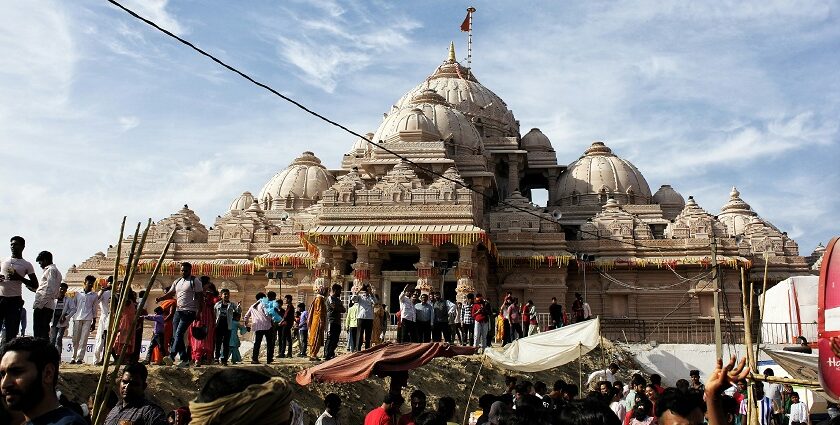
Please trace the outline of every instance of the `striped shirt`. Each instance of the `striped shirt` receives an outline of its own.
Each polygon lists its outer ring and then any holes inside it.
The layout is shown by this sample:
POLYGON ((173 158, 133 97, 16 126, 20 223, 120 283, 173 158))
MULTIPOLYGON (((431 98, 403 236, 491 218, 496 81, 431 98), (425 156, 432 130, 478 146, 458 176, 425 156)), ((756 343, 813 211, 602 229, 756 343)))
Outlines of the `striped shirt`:
POLYGON ((472 308, 472 303, 468 303, 470 304, 465 304, 463 307, 463 316, 462 320, 464 325, 473 325, 474 323, 474 319, 471 312, 472 308))

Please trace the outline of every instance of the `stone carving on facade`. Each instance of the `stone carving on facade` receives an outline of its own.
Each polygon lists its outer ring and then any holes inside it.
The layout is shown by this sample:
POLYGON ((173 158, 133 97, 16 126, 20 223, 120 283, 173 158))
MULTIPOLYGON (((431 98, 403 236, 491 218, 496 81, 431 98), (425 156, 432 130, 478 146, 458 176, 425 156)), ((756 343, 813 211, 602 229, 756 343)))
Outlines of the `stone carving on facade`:
MULTIPOLYGON (((397 272, 415 279, 422 293, 441 290, 461 300, 470 292, 481 292, 496 305, 504 288, 533 299, 542 312, 554 295, 568 307, 575 292, 586 293, 594 310, 603 314, 660 319, 659 304, 679 301, 689 287, 654 293, 627 288, 597 276, 594 263, 628 282, 658 286, 673 282, 674 275, 666 266, 684 275, 700 273, 710 264, 713 237, 718 255, 726 264, 757 265, 768 260, 772 281, 809 272, 809 266, 818 262, 818 251, 806 263, 793 239, 754 212, 734 188, 717 219, 702 209, 692 197, 685 200, 673 187, 663 184, 653 196, 641 171, 602 142, 593 142, 578 159, 560 166, 549 137, 536 128, 521 136, 519 123, 502 99, 478 81, 472 70, 458 63, 453 52, 430 76, 395 102, 375 131, 355 141, 341 160, 341 170, 328 170, 312 152, 304 152, 265 183, 256 196, 248 191, 234 198, 226 212, 218 216, 209 230, 187 206, 152 225, 143 259, 147 271, 172 229, 176 231, 175 245, 170 250, 161 279, 166 284, 178 276, 177 265, 184 260, 197 263, 219 284, 234 287, 245 300, 270 287, 308 299, 321 287, 339 282, 345 290, 358 290, 364 282, 392 297, 383 274, 397 272), (539 189, 548 191, 548 205, 533 205, 532 192, 539 189), (392 257, 401 257, 400 270, 382 268, 392 257), (458 259, 457 267, 442 272, 438 262, 458 259), (384 145, 388 150, 371 145, 368 140, 384 145), (410 164, 393 153, 410 158, 410 164)), ((98 253, 68 271, 67 281, 78 286, 87 273, 102 278, 113 272, 116 247, 110 247, 106 253, 98 253)), ((672 316, 696 320, 708 291, 697 290, 697 300, 672 316)), ((729 273, 724 284, 738 306, 736 273, 729 273)), ((382 300, 394 310, 400 304, 393 299, 382 300)), ((125 254, 132 241, 129 237, 121 243, 125 254)))

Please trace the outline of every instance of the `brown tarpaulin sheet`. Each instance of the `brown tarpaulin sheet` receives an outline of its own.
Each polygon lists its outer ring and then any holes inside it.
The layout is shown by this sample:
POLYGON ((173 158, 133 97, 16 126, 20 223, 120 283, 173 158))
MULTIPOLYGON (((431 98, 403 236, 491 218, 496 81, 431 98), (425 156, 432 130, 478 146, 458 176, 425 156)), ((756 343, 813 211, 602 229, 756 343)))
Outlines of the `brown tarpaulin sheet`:
POLYGON ((299 385, 306 385, 313 381, 320 382, 327 382, 344 383, 361 381, 373 374, 379 376, 385 376, 398 372, 405 372, 419 367, 438 357, 452 357, 458 355, 466 355, 475 354, 477 349, 473 347, 454 346, 447 343, 434 342, 436 343, 385 343, 366 350, 338 357, 299 372, 295 378, 299 385))

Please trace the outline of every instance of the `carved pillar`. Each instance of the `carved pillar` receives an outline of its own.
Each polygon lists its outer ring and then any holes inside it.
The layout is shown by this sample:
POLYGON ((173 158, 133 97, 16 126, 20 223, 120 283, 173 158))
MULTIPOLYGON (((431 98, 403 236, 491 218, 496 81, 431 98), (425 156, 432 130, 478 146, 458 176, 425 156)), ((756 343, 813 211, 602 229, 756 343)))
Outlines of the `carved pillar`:
POLYGON ((417 269, 417 274, 418 278, 416 287, 424 294, 428 294, 434 290, 433 284, 434 280, 434 271, 431 258, 433 247, 430 243, 419 243, 418 247, 420 251, 420 261, 413 266, 417 269))
POLYGON ((486 188, 484 184, 478 183, 473 185, 473 189, 479 193, 472 193, 474 223, 483 223, 484 206, 485 204, 483 195, 486 188))
POLYGON ((456 300, 462 302, 466 300, 467 293, 475 293, 474 274, 476 264, 472 260, 473 245, 459 247, 459 259, 457 271, 458 278, 456 288, 456 300))
POLYGON ((357 252, 357 258, 356 262, 352 264, 353 272, 353 282, 352 291, 355 292, 359 291, 364 284, 369 283, 371 275, 371 266, 369 258, 370 247, 362 243, 355 245, 357 252))
POLYGON ((331 247, 327 244, 318 244, 318 248, 319 254, 318 259, 314 267, 313 274, 314 278, 313 285, 313 292, 318 293, 322 287, 326 287, 329 286, 331 270, 331 266, 330 262, 331 256, 331 247))
POLYGON ((512 195, 515 191, 519 191, 519 166, 518 157, 514 155, 509 156, 508 171, 508 196, 512 195))
POLYGON ((547 206, 556 205, 557 201, 558 203, 559 188, 557 185, 558 172, 557 169, 550 169, 547 171, 548 191, 548 197, 547 206))
POLYGON ((343 254, 343 249, 339 247, 335 247, 332 253, 332 267, 331 278, 332 284, 338 284, 344 287, 344 277, 343 272, 345 264, 345 260, 343 254))
POLYGON ((374 244, 369 254, 370 274, 370 281, 372 292, 376 294, 381 293, 376 291, 382 291, 383 279, 381 271, 382 261, 384 261, 380 258, 381 252, 377 249, 378 245, 374 244))

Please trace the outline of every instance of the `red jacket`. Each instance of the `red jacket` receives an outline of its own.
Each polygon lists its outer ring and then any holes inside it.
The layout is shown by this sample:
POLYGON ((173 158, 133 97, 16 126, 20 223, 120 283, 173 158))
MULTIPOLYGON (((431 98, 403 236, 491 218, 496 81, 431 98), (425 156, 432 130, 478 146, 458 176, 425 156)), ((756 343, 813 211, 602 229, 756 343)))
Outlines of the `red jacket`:
POLYGON ((472 315, 475 321, 479 322, 484 323, 488 321, 488 315, 483 302, 479 302, 477 301, 473 303, 471 310, 472 315))

